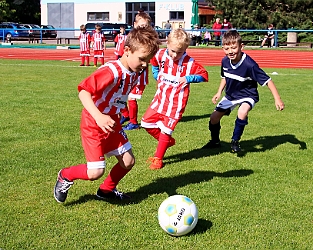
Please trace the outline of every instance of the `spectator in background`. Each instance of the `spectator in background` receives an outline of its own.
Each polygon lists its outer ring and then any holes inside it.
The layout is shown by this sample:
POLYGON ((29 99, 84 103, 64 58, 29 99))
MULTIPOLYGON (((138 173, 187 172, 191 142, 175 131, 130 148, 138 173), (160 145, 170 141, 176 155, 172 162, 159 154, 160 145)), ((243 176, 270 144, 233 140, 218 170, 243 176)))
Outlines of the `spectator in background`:
POLYGON ((172 28, 171 24, 168 19, 164 26, 164 29, 167 29, 166 34, 166 39, 170 33, 171 28, 172 28))
POLYGON ((213 25, 212 28, 214 30, 213 34, 214 32, 214 39, 216 40, 215 45, 215 46, 219 46, 221 37, 221 33, 222 25, 220 22, 220 18, 216 18, 216 20, 213 25))
POLYGON ((224 18, 222 25, 222 29, 227 31, 228 30, 233 28, 231 23, 226 19, 228 18, 224 18))
POLYGON ((209 41, 211 40, 211 35, 209 31, 207 29, 204 34, 204 37, 203 44, 207 46, 209 45, 209 41))
POLYGON ((273 29, 274 28, 273 24, 269 24, 267 33, 264 38, 261 44, 260 48, 262 48, 266 42, 268 43, 268 47, 273 47, 274 43, 274 39, 275 37, 273 29))
POLYGON ((195 42, 195 45, 198 46, 201 44, 202 40, 201 30, 199 29, 197 24, 196 24, 193 31, 192 32, 192 40, 196 41, 195 42))

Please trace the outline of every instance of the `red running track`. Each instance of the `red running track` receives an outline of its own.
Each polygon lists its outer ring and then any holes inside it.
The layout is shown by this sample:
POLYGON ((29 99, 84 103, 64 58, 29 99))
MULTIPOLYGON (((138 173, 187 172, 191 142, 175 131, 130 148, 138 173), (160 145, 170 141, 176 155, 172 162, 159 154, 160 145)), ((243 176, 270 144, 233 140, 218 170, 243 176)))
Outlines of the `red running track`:
MULTIPOLYGON (((300 68, 313 69, 313 51, 298 51, 290 49, 291 50, 251 50, 245 49, 244 51, 254 59, 258 63, 261 68, 300 68)), ((67 50, 61 49, 43 49, 21 48, 0 48, 0 58, 22 59, 33 60, 49 60, 72 61, 80 62, 79 51, 78 49, 67 50)), ((207 66, 219 66, 224 54, 222 48, 214 49, 199 49, 193 48, 188 50, 188 54, 201 64, 207 66)), ((108 48, 105 53, 105 61, 111 60, 115 59, 113 48, 108 48)))

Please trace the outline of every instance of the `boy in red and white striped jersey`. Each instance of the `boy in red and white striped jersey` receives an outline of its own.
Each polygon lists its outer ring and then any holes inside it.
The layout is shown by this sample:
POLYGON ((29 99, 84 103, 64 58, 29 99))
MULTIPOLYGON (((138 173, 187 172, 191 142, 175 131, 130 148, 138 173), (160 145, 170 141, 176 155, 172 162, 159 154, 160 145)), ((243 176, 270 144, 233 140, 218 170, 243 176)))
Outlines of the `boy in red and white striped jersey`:
POLYGON ((92 37, 91 44, 92 48, 93 46, 94 56, 94 66, 97 67, 97 61, 99 57, 102 66, 104 63, 104 50, 106 49, 105 38, 102 32, 101 27, 101 26, 97 24, 95 27, 95 34, 94 32, 92 37))
POLYGON ((116 60, 122 57, 122 56, 124 52, 124 45, 127 37, 126 32, 126 30, 124 26, 121 26, 120 29, 120 33, 114 38, 114 42, 116 43, 114 54, 116 55, 116 60))
POLYGON ((66 200, 69 188, 73 185, 73 181, 78 179, 83 180, 97 180, 103 175, 106 164, 105 157, 115 156, 118 161, 97 191, 97 197, 103 199, 110 199, 110 198, 122 200, 131 198, 124 193, 117 190, 116 187, 121 179, 130 171, 135 162, 131 144, 121 126, 119 118, 120 110, 125 107, 128 95, 132 89, 136 86, 140 73, 145 69, 152 58, 158 50, 160 42, 156 31, 150 27, 142 28, 138 27, 130 32, 125 43, 124 55, 119 60, 108 62, 97 70, 78 85, 79 97, 84 107, 81 119, 81 136, 87 164, 81 164, 60 170, 54 190, 54 197, 59 202, 63 202, 66 200))
POLYGON ((171 136, 177 124, 182 117, 188 100, 190 88, 190 83, 203 82, 208 82, 208 72, 185 52, 190 43, 190 39, 187 33, 182 29, 175 29, 169 34, 166 49, 160 49, 151 61, 153 75, 159 84, 155 95, 149 107, 145 113, 141 121, 141 126, 144 127, 149 134, 159 141, 154 157, 148 158, 151 162, 150 169, 159 169, 163 167, 163 158, 168 147, 175 145, 175 139, 171 136))
POLYGON ((81 32, 79 36, 80 48, 81 63, 80 66, 85 66, 85 59, 86 61, 86 66, 90 66, 89 62, 90 52, 90 48, 91 38, 89 34, 86 30, 86 29, 85 25, 81 25, 80 28, 81 32))
MULTIPOLYGON (((148 69, 144 71, 143 71, 139 78, 138 83, 134 89, 133 89, 129 95, 128 100, 128 105, 122 111, 121 124, 129 120, 129 123, 124 126, 124 130, 130 130, 139 129, 138 118, 138 104, 137 100, 141 98, 146 86, 148 83, 148 69)), ((146 13, 145 12, 141 12, 136 15, 134 23, 134 27, 142 27, 151 26, 151 20, 150 16, 146 13)))

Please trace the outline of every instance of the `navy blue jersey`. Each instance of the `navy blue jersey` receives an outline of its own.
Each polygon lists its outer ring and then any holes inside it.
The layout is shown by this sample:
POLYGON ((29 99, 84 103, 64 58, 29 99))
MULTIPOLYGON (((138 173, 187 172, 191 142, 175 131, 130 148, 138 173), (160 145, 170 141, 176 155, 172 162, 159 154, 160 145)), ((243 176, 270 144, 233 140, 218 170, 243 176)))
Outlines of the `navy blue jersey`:
POLYGON ((221 77, 226 79, 225 95, 227 99, 231 101, 249 97, 253 99, 255 102, 259 102, 259 96, 257 88, 258 87, 258 83, 263 86, 271 79, 258 65, 251 57, 244 53, 242 53, 242 57, 240 61, 234 66, 226 55, 222 60, 221 73, 221 77))

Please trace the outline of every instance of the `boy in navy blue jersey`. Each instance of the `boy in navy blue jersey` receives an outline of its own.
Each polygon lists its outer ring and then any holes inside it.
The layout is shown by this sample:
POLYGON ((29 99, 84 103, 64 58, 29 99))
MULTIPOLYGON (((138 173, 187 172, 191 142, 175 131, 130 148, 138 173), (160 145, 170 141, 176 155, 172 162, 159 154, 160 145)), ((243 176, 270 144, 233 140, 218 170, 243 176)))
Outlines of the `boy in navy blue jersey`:
POLYGON ((243 133, 245 127, 248 123, 248 114, 249 112, 259 100, 259 96, 257 88, 259 83, 262 86, 267 85, 271 92, 275 100, 275 105, 278 111, 282 111, 284 108, 284 104, 280 97, 275 85, 272 80, 258 65, 253 59, 242 51, 243 47, 242 38, 236 30, 228 30, 224 35, 222 41, 223 50, 226 55, 222 60, 221 71, 221 76, 222 78, 217 93, 212 97, 212 101, 215 105, 221 96, 223 90, 225 89, 225 96, 220 100, 210 118, 209 125, 209 129, 211 133, 211 140, 202 148, 216 148, 221 146, 219 137, 220 131, 220 120, 225 115, 229 115, 232 110, 237 106, 239 106, 231 143, 231 151, 237 153, 241 151, 239 144, 239 141, 243 133))

